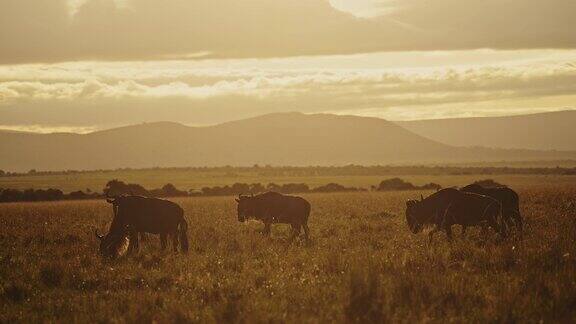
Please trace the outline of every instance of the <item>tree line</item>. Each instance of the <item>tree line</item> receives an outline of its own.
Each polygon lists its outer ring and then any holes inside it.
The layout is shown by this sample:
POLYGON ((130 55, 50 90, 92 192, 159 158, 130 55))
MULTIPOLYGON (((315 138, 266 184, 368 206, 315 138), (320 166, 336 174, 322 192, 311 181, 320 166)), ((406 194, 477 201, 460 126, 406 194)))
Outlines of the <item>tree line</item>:
MULTIPOLYGON (((80 191, 65 193, 58 189, 28 189, 24 190, 12 189, 0 189, 0 202, 22 202, 67 200, 100 199, 110 196, 129 195, 137 195, 160 198, 173 197, 225 196, 245 194, 257 194, 269 191, 273 191, 285 194, 306 193, 358 192, 369 190, 364 188, 348 187, 335 183, 331 183, 313 188, 303 183, 292 183, 280 184, 270 183, 266 185, 259 183, 235 183, 231 185, 208 187, 204 187, 198 190, 193 189, 188 191, 180 190, 170 183, 156 189, 147 189, 139 184, 131 184, 115 179, 107 182, 102 192, 80 191)), ((370 190, 377 191, 418 190, 439 190, 442 186, 432 183, 421 186, 416 186, 399 178, 393 178, 382 181, 378 186, 372 186, 370 190)))
MULTIPOLYGON (((352 165, 342 166, 314 166, 302 167, 272 166, 268 165, 264 166, 255 165, 251 167, 235 167, 231 166, 213 167, 193 167, 163 168, 159 167, 138 169, 128 168, 89 170, 44 171, 32 169, 27 172, 12 172, 0 170, 0 177, 38 176, 53 175, 67 175, 97 173, 108 173, 134 171, 173 171, 214 173, 232 176, 249 173, 260 176, 353 176, 357 175, 376 176, 388 176, 397 174, 414 175, 486 175, 511 174, 569 175, 576 175, 576 167, 535 167, 477 166, 432 166, 428 165, 394 166, 383 165, 371 166, 352 165)), ((565 162, 573 165, 574 161, 557 161, 557 163, 565 162)))

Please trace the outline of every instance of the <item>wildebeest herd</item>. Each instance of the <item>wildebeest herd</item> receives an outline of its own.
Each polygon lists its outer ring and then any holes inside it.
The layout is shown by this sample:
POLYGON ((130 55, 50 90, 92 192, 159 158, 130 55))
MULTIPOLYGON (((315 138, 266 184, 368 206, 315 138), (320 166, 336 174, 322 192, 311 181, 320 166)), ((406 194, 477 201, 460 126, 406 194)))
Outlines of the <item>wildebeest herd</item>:
MULTIPOLYGON (((519 208, 519 197, 515 191, 507 187, 483 187, 477 184, 471 184, 460 189, 448 188, 440 190, 425 198, 421 196, 419 200, 407 200, 406 205, 406 219, 409 229, 415 234, 419 234, 427 224, 434 227, 429 233, 430 243, 436 232, 442 231, 446 233, 448 240, 452 241, 452 225, 462 225, 462 235, 469 226, 482 226, 485 232, 489 226, 503 238, 507 236, 510 230, 514 227, 521 233, 523 224, 519 208)), ((188 225, 185 219, 183 209, 177 204, 167 200, 130 195, 107 198, 107 202, 113 206, 113 219, 107 235, 95 233, 100 241, 100 252, 103 257, 115 258, 125 254, 139 252, 139 235, 146 233, 160 234, 162 250, 166 249, 168 238, 172 239, 173 252, 180 250, 185 253, 189 248, 187 229, 188 225)), ((236 199, 238 222, 244 222, 249 219, 254 219, 264 223, 263 233, 269 237, 272 224, 291 224, 290 243, 304 231, 305 240, 310 243, 310 232, 308 226, 311 204, 303 198, 272 192, 267 192, 256 195, 241 195, 236 199)))

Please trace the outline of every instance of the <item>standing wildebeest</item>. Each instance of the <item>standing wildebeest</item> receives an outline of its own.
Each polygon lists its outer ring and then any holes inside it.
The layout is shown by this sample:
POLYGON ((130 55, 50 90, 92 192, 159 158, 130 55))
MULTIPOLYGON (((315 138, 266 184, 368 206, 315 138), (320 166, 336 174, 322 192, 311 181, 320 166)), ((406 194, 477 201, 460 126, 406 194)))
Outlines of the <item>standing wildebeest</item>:
POLYGON ((415 200, 411 200, 407 201, 406 215, 408 226, 414 234, 421 232, 424 226, 428 224, 436 226, 429 234, 429 239, 432 243, 433 234, 444 229, 450 241, 452 236, 451 226, 457 224, 466 227, 487 224, 499 233, 504 237, 506 233, 503 229, 503 225, 498 223, 498 218, 501 217, 501 204, 496 200, 489 197, 472 193, 463 192, 452 188, 447 188, 439 191, 431 195, 425 199, 421 197, 421 201, 415 200))
POLYGON ((289 196, 274 192, 268 192, 254 196, 245 196, 241 195, 236 199, 237 205, 238 221, 243 222, 249 218, 254 218, 263 222, 265 226, 264 233, 269 237, 271 229, 271 224, 276 223, 290 224, 292 228, 292 232, 290 238, 290 242, 300 234, 301 227, 303 228, 306 240, 310 240, 309 229, 307 223, 310 213, 311 207, 308 201, 300 197, 289 196))
POLYGON ((129 235, 130 246, 129 250, 138 252, 139 247, 138 234, 143 232, 161 235, 162 250, 166 248, 168 235, 172 237, 174 251, 178 251, 178 243, 180 240, 181 250, 184 252, 188 251, 189 245, 187 235, 187 225, 182 208, 177 204, 167 200, 137 196, 122 196, 106 200, 113 205, 115 213, 109 232, 106 236, 97 235, 102 242, 110 240, 113 241, 120 238, 126 233, 129 235))
POLYGON ((478 184, 471 184, 460 189, 461 191, 479 194, 491 197, 497 200, 501 203, 503 220, 509 225, 513 223, 520 232, 522 232, 523 223, 519 208, 519 196, 515 191, 507 187, 494 187, 490 188, 484 187, 478 184))

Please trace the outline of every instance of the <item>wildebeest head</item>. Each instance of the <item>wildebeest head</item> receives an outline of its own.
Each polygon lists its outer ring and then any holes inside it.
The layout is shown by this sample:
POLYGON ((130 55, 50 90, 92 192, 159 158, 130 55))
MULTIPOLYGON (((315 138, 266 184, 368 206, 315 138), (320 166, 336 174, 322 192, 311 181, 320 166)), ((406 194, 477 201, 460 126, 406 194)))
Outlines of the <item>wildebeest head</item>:
POLYGON ((124 255, 127 251, 129 244, 128 230, 123 225, 118 224, 116 220, 118 213, 119 204, 124 196, 119 196, 111 197, 107 195, 106 201, 113 205, 113 220, 108 234, 104 235, 99 234, 97 230, 95 230, 95 235, 100 241, 100 245, 99 249, 102 257, 111 258, 116 258, 124 255))
POLYGON ((424 224, 420 221, 422 218, 422 200, 423 200, 422 196, 420 201, 416 200, 408 200, 406 203, 406 217, 407 223, 411 231, 415 234, 419 233, 423 230, 424 224))
POLYGON ((116 258, 122 256, 127 252, 129 244, 129 238, 127 232, 113 233, 108 233, 107 235, 103 235, 99 234, 97 230, 95 230, 96 237, 100 240, 100 244, 99 248, 101 256, 105 258, 116 258))
POLYGON ((239 197, 235 199, 237 203, 237 207, 238 221, 242 222, 246 221, 249 217, 252 217, 254 213, 253 208, 253 197, 251 196, 240 195, 239 197))
POLYGON ((115 212, 117 210, 115 209, 119 206, 123 199, 127 197, 126 195, 111 196, 107 195, 106 197, 106 201, 111 204, 114 208, 115 212))

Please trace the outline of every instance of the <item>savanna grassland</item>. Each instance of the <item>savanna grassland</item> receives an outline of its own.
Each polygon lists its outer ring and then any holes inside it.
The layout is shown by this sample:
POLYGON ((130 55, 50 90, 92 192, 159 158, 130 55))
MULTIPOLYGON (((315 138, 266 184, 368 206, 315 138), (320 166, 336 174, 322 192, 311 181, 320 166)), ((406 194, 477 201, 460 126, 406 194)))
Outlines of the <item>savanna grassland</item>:
POLYGON ((98 254, 98 243, 93 233, 94 228, 105 230, 112 216, 111 205, 99 200, 34 203, 8 203, 0 205, 0 322, 152 322, 430 322, 573 322, 576 318, 576 186, 562 182, 556 185, 548 181, 536 181, 518 186, 526 226, 523 239, 516 235, 503 241, 492 232, 486 236, 477 228, 448 244, 444 234, 438 234, 432 244, 428 244, 427 234, 413 235, 406 226, 404 215, 405 200, 418 196, 420 192, 379 192, 315 194, 303 195, 313 204, 310 225, 313 242, 310 246, 301 240, 287 246, 289 226, 274 225, 271 239, 259 234, 262 225, 256 222, 238 223, 236 216, 235 203, 232 197, 205 197, 173 199, 184 208, 189 225, 190 251, 187 255, 159 251, 159 238, 150 235, 139 254, 114 261, 102 261, 98 254))

